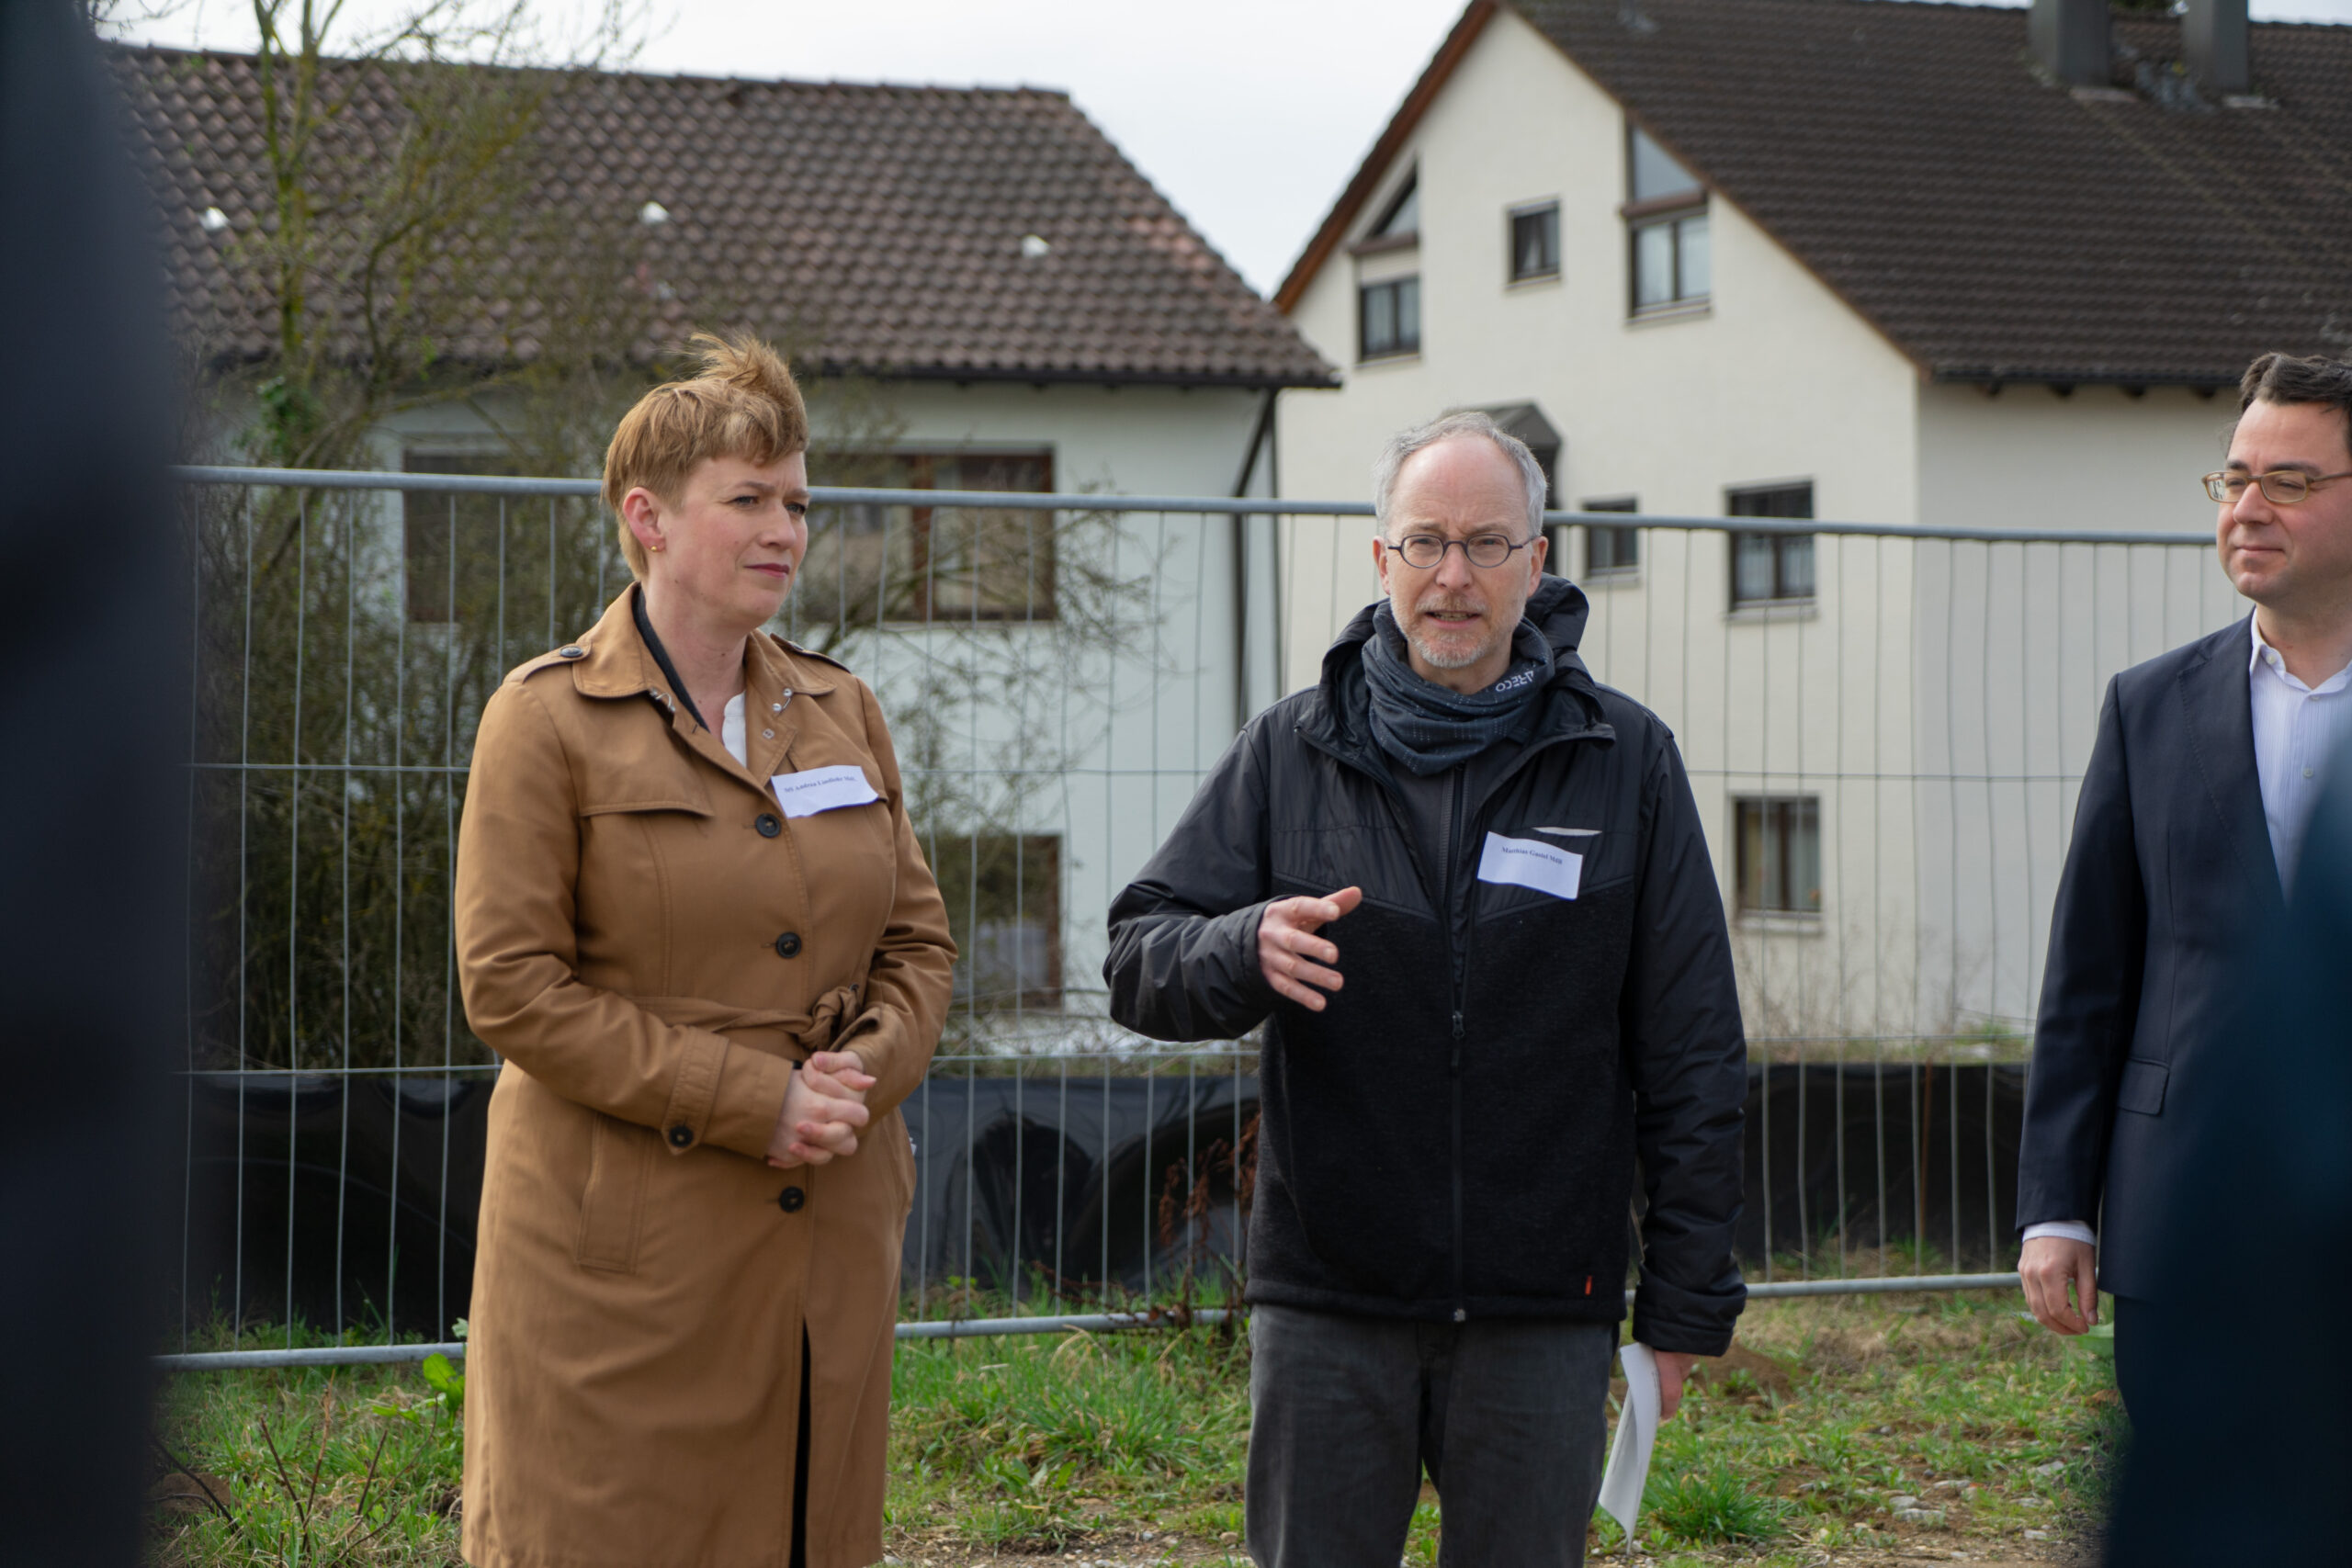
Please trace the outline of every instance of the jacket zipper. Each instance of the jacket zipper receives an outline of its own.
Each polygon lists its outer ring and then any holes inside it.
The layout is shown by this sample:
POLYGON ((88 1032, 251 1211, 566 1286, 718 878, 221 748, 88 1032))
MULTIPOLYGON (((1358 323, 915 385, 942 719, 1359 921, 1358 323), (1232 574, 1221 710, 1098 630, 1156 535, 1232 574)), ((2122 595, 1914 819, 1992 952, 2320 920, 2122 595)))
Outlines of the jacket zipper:
POLYGON ((1464 1037, 1464 998, 1465 960, 1459 951, 1455 936, 1454 886, 1460 860, 1461 819, 1466 780, 1466 764, 1455 770, 1450 801, 1442 919, 1444 922, 1450 992, 1452 996, 1450 1063, 1452 1244, 1451 1256, 1454 1300, 1453 1321, 1466 1322, 1464 1215, 1462 1060, 1464 1037))
MULTIPOLYGON (((1466 1322, 1463 1170, 1463 1093, 1462 1072, 1467 1000, 1466 950, 1475 943, 1476 919, 1475 898, 1470 903, 1458 962, 1453 904, 1453 883, 1463 862, 1463 827, 1461 818, 1467 772, 1457 772, 1450 812, 1444 919, 1453 1000, 1451 1065, 1453 1246, 1452 1258, 1455 1302, 1453 1320, 1466 1322)), ((1546 738, 1526 748, 1484 795, 1467 831, 1474 833, 1485 826, 1490 807, 1537 753, 1586 737, 1569 735, 1546 738)))
MULTIPOLYGON (((1458 1323, 1467 1320, 1464 1235, 1462 1055, 1465 1037, 1466 973, 1458 973, 1453 896, 1460 855, 1460 820, 1466 774, 1457 772, 1449 809, 1449 851, 1442 882, 1433 883, 1421 861, 1409 819, 1394 784, 1371 768, 1300 730, 1301 739, 1340 762, 1373 778, 1389 805, 1393 818, 1426 891, 1441 894, 1435 911, 1444 932, 1452 1007, 1449 1059, 1452 1229, 1451 1259, 1454 1299, 1453 1320, 1458 1323)), ((1593 739, 1589 730, 1541 738, 1522 749, 1521 755, 1487 791, 1477 815, 1483 824, 1487 807, 1538 754, 1560 744, 1593 739)), ((1475 936, 1475 905, 1470 913, 1470 934, 1475 936)))

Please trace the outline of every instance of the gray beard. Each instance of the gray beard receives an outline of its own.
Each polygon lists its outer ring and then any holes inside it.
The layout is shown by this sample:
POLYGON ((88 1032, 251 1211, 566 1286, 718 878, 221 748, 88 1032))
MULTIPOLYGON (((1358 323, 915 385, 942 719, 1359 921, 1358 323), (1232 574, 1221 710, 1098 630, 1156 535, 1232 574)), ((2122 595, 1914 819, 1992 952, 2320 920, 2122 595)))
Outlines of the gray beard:
MULTIPOLYGON (((1408 632, 1408 639, 1415 653, 1431 668, 1449 671, 1471 667, 1492 654, 1495 649, 1495 639, 1464 655, 1441 654, 1416 634, 1408 632)), ((1505 647, 1509 647, 1509 632, 1500 639, 1505 647)))

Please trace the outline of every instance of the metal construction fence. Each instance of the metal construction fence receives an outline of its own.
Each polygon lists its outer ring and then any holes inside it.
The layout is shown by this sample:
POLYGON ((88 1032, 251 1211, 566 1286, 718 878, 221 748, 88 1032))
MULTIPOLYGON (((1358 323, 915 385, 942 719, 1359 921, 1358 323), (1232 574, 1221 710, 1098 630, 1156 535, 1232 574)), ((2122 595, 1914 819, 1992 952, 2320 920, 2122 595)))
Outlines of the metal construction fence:
MULTIPOLYGON (((1677 732, 1716 855, 1750 1041, 1747 1211, 1739 1243, 1759 1289, 1774 1293, 1979 1286, 2007 1277, 2017 1122, 2050 907, 2104 684, 2119 670, 2233 619, 2239 608, 2200 536, 1933 530, 1815 521, 1770 517, 1550 513, 1553 558, 1590 597, 1582 655, 1597 677, 1656 708, 1677 732)), ((1251 1043, 1154 1045, 1108 1023, 1100 979, 1106 907, 1159 841, 1258 701, 1306 679, 1337 626, 1374 596, 1369 505, 1287 501, 820 488, 808 558, 777 630, 855 667, 879 694, 960 951, 952 1021, 932 1075, 905 1108, 919 1163, 903 1270, 911 1337, 1080 1322, 1215 1311, 1235 1274, 1258 1098, 1251 1043)), ((467 1310, 492 1054, 465 1025, 449 925, 456 834, 476 716, 503 671, 587 628, 629 579, 594 480, 183 468, 197 613, 189 710, 189 976, 175 1361, 187 1366, 421 1356, 467 1310), (278 1352, 197 1350, 260 1324, 284 1338, 278 1352), (305 1350, 321 1332, 373 1342, 305 1350)))

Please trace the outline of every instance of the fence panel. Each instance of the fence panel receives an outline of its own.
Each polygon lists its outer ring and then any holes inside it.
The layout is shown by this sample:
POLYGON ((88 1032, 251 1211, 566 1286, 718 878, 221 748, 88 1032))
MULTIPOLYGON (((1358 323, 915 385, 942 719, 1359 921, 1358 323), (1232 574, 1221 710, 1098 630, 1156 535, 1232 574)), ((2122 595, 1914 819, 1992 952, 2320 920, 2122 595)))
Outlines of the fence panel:
MULTIPOLYGON (((1678 734, 1707 826, 1732 929, 1750 1051, 1748 1204, 1739 1243, 1759 1280, 1802 1282, 2008 1268, 2018 1114, 2051 905, 2103 685, 2119 670, 2233 618, 2239 606, 2197 538, 1883 529, 1784 516, 1725 519, 1556 513, 1552 565, 1577 576, 1591 604, 1581 654, 1597 677, 1657 709, 1678 734)), ((1285 501, 1238 518, 1233 500, 820 490, 808 561, 777 629, 855 666, 880 695, 963 956, 941 1058, 907 1109, 920 1170, 903 1281, 917 1319, 1115 1306, 1138 1297, 1221 1299, 1238 1250, 1257 1095, 1250 1043, 1158 1047, 1104 1018, 1102 910, 1166 833, 1259 694, 1311 676, 1321 646, 1373 593, 1369 507, 1285 501), (1281 543, 1276 615, 1253 615, 1249 531, 1272 520, 1281 543)), ((503 671, 587 627, 628 578, 592 482, 456 475, 334 475, 185 469, 198 615, 189 711, 190 957, 177 1302, 180 1349, 228 1325, 439 1340, 466 1308, 492 1054, 467 1027, 457 994, 449 919, 456 829, 479 708, 503 671)))

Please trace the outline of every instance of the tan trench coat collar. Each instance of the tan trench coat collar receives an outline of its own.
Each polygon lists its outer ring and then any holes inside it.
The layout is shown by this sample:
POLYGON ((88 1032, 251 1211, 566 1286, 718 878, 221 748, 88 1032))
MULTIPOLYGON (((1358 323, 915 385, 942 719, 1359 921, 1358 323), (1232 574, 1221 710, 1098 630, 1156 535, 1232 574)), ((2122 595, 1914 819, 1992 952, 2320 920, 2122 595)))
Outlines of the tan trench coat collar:
POLYGON ((671 716, 673 731, 689 749, 764 794, 768 777, 782 768, 799 727, 788 717, 795 694, 822 695, 834 690, 843 668, 827 658, 797 648, 761 630, 748 638, 745 672, 749 764, 737 762, 715 734, 697 726, 668 690, 668 681, 637 627, 631 598, 639 589, 634 581, 623 590, 587 634, 531 663, 526 672, 553 664, 568 664, 576 691, 585 697, 619 700, 644 694, 659 702, 671 716))

